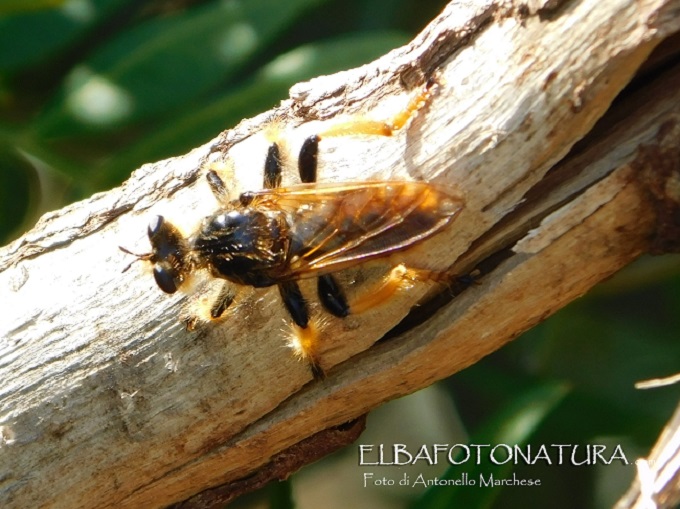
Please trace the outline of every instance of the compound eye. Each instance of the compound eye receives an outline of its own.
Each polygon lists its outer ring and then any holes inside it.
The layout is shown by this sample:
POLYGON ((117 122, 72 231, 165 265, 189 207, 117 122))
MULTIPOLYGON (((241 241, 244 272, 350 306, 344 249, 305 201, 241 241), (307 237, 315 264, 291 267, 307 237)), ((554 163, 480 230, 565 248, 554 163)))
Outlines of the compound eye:
POLYGON ((155 265, 153 271, 154 277, 157 284, 160 288, 163 291, 170 294, 177 292, 177 286, 173 274, 168 270, 158 265, 155 265))
POLYGON ((163 216, 157 215, 152 218, 148 226, 148 235, 151 239, 158 234, 161 230, 163 226, 164 222, 163 216))

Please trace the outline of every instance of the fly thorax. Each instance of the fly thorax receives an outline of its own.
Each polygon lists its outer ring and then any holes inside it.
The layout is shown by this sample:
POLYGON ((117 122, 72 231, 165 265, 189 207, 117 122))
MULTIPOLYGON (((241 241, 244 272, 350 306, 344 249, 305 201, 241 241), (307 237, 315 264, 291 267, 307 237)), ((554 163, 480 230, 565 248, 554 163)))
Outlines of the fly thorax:
POLYGON ((272 274, 285 262, 288 246, 286 221, 282 214, 274 211, 263 211, 246 207, 220 212, 207 219, 202 229, 193 241, 193 249, 197 256, 204 260, 204 264, 214 276, 253 286, 269 286, 275 283, 272 274))

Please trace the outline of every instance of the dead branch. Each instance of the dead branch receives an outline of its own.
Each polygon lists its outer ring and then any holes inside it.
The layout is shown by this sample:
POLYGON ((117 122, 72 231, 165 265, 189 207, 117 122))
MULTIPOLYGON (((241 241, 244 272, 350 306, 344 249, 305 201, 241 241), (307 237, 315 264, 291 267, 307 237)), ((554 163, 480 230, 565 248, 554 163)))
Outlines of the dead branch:
POLYGON ((677 407, 675 413, 661 433, 657 442, 647 458, 636 459, 637 475, 631 487, 617 503, 614 509, 641 509, 652 507, 663 509, 677 507, 680 501, 680 407, 677 407))
MULTIPOLYGON (((678 248, 680 68, 667 59, 642 75, 635 88, 611 105, 658 44, 680 29, 680 0, 588 0, 511 2, 454 2, 411 43, 364 67, 296 85, 280 107, 243 123, 185 156, 141 167, 123 186, 44 216, 33 230, 0 252, 0 303, 6 314, 0 325, 0 496, 4 507, 163 507, 186 500, 189 506, 208 507, 316 459, 317 447, 338 446, 355 438, 356 426, 341 426, 386 401, 422 388, 479 360, 580 295, 643 253, 678 248), (475 271, 480 282, 451 299, 450 292, 422 283, 362 315, 327 320, 322 358, 329 377, 320 382, 284 348, 286 314, 275 290, 244 290, 242 300, 221 324, 189 333, 178 320, 192 297, 163 294, 140 264, 121 274, 130 259, 117 246, 145 251, 148 219, 158 212, 189 229, 217 207, 203 176, 206 165, 232 161, 234 193, 259 187, 266 144, 261 132, 273 117, 292 133, 291 144, 345 113, 388 118, 430 77, 438 83, 438 95, 395 137, 330 138, 322 143, 320 180, 423 179, 455 184, 465 195, 465 209, 452 228, 409 254, 421 263, 455 267, 461 275, 475 271)), ((381 275, 392 263, 385 260, 345 276, 351 292, 381 275)))

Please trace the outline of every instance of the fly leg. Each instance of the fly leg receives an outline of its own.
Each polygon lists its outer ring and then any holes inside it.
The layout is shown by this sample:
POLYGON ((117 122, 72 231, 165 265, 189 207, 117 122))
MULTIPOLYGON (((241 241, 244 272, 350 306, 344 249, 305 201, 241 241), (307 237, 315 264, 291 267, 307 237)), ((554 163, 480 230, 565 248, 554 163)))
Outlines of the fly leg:
POLYGON ((210 308, 210 318, 214 320, 218 320, 230 305, 234 302, 236 295, 230 285, 226 284, 223 284, 221 290, 210 308))
MULTIPOLYGON (((296 356, 308 363, 315 379, 322 379, 325 375, 318 358, 319 326, 314 320, 310 320, 309 307, 296 281, 286 281, 277 285, 284 305, 292 319, 292 335, 289 343, 296 356)), ((274 140, 269 147, 265 161, 263 181, 263 188, 268 189, 280 187, 282 179, 282 159, 280 145, 274 140)), ((316 171, 314 160, 313 175, 316 171)), ((301 171, 301 176, 305 182, 304 177, 301 171)))
POLYGON ((318 346, 319 342, 319 326, 315 321, 310 320, 309 309, 297 283, 293 281, 278 284, 278 286, 283 303, 293 320, 292 326, 292 334, 289 344, 297 357, 308 363, 315 379, 322 379, 326 376, 319 362, 318 346))
MULTIPOLYGON (((323 306, 329 313, 341 318, 347 316, 349 312, 349 308, 344 293, 334 277, 330 273, 317 278, 317 289, 320 300, 323 306)), ((311 183, 316 182, 317 172, 317 162, 318 148, 321 138, 317 135, 313 135, 305 139, 299 153, 298 162, 298 169, 300 178, 303 183, 311 183)))
POLYGON ((368 135, 391 136, 406 126, 410 119, 416 115, 420 110, 428 104, 436 94, 437 90, 437 82, 433 79, 429 79, 417 94, 412 97, 406 107, 389 119, 385 120, 374 120, 363 118, 358 118, 343 122, 333 125, 318 135, 319 138, 352 135, 368 135))
MULTIPOLYGON (((315 182, 317 177, 318 153, 319 142, 325 137, 353 135, 370 135, 391 136, 406 125, 410 119, 429 103, 436 92, 437 86, 435 80, 429 80, 416 95, 412 98, 404 109, 386 121, 381 121, 357 118, 346 122, 333 125, 321 133, 310 136, 304 140, 298 158, 298 169, 301 181, 305 183, 315 182)), ((371 299, 370 293, 358 303, 353 303, 350 307, 340 286, 332 275, 329 274, 318 278, 318 293, 321 303, 328 312, 338 317, 344 317, 350 313, 355 313, 368 306, 371 299)), ((376 302, 384 300, 404 286, 408 286, 410 280, 433 280, 434 275, 427 276, 425 271, 407 270, 401 266, 396 268, 384 282, 373 297, 376 302)))
MULTIPOLYGON (((387 121, 380 121, 365 119, 354 119, 350 121, 336 124, 321 133, 310 136, 304 140, 298 158, 298 169, 301 181, 305 183, 316 182, 317 172, 319 143, 323 137, 350 135, 372 135, 391 136, 397 131, 403 128, 411 118, 429 102, 435 93, 437 84, 433 81, 428 81, 418 94, 413 97, 405 108, 387 121)), ((333 315, 341 318, 347 316, 350 312, 355 313, 365 305, 355 303, 350 307, 340 286, 332 275, 328 274, 318 278, 318 294, 323 307, 333 315)), ((395 274, 386 280, 379 293, 375 295, 375 300, 383 300, 406 284, 409 278, 422 278, 427 279, 423 271, 420 275, 415 276, 413 271, 409 272, 410 276, 406 277, 401 270, 396 270, 395 274)), ((361 302, 367 302, 368 297, 361 302)))
POLYGON ((429 80, 415 96, 411 98, 406 107, 391 118, 385 121, 357 118, 344 122, 336 123, 320 133, 312 135, 304 140, 298 156, 298 169, 301 181, 305 183, 312 183, 317 181, 317 170, 318 148, 319 142, 325 137, 361 135, 376 136, 391 136, 405 126, 411 118, 430 102, 436 93, 437 85, 434 80, 429 80))
MULTIPOLYGON (((183 320, 188 331, 195 330, 198 324, 202 321, 218 320, 232 304, 236 298, 236 294, 231 286, 227 284, 223 284, 219 292, 210 305, 195 306, 199 309, 196 314, 187 317, 183 320)), ((210 169, 206 174, 206 179, 211 190, 217 199, 223 203, 228 203, 229 199, 229 193, 224 181, 215 170, 210 169)))
POLYGON ((214 295, 205 295, 193 296, 197 299, 184 310, 181 320, 185 325, 188 331, 194 331, 203 323, 220 320, 229 307, 236 301, 237 294, 229 283, 223 283, 217 293, 211 292, 214 295))
POLYGON ((356 314, 364 312, 385 302, 398 292, 409 289, 417 283, 432 283, 450 285, 454 283, 461 287, 466 287, 476 283, 477 276, 476 271, 468 275, 461 276, 450 270, 438 271, 407 267, 403 264, 399 264, 392 269, 382 280, 375 285, 365 290, 362 294, 352 301, 349 307, 349 312, 356 314))
POLYGON ((219 202, 224 203, 228 203, 229 199, 229 195, 228 190, 225 183, 215 170, 210 169, 206 174, 206 178, 208 182, 210 188, 213 193, 219 202))
MULTIPOLYGON (((377 121, 365 119, 354 119, 348 122, 336 124, 319 134, 311 135, 304 140, 298 155, 298 173, 302 183, 314 183, 317 179, 317 174, 319 143, 324 137, 354 135, 373 135, 390 136, 404 127, 407 123, 432 97, 435 89, 433 81, 424 87, 417 96, 413 97, 405 109, 387 121, 377 121)), ((387 299, 399 289, 410 286, 413 280, 420 278, 427 278, 424 272, 409 271, 398 266, 376 291, 369 293, 350 306, 341 287, 332 274, 326 274, 317 278, 317 292, 321 303, 325 310, 337 317, 343 318, 350 314, 359 312, 387 299)), ((294 318, 292 346, 297 356, 309 361, 316 378, 320 377, 322 372, 318 362, 318 327, 310 325, 308 318, 304 322, 297 320, 287 303, 288 310, 294 318)), ((270 148, 265 165, 265 185, 276 180, 272 176, 277 175, 276 181, 280 186, 280 157, 275 142, 270 148), (278 167, 278 171, 271 170, 278 167)), ((293 293, 289 288, 285 296, 281 285, 283 301, 293 302, 293 293)))

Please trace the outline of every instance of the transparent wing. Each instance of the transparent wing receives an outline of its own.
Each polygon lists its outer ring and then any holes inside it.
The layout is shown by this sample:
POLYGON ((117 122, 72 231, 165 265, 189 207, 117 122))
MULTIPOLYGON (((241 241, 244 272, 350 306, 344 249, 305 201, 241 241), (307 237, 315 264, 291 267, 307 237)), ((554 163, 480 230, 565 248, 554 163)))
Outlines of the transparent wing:
POLYGON ((251 193, 253 206, 271 207, 286 213, 290 227, 289 267, 281 278, 297 279, 336 271, 407 248, 435 234, 447 225, 462 208, 464 203, 461 194, 452 188, 421 182, 384 181, 376 182, 329 184, 308 184, 251 193))

